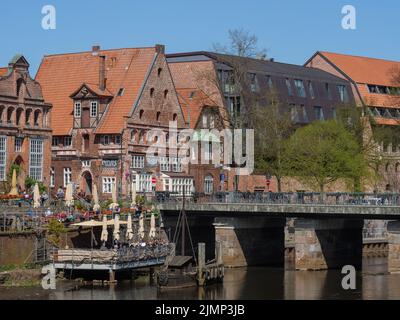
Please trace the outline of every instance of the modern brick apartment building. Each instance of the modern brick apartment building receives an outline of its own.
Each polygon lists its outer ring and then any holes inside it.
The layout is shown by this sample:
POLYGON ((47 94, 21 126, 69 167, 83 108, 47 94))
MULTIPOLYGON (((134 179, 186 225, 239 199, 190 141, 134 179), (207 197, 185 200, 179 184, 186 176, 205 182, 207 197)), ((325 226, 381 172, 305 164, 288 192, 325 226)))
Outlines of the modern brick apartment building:
POLYGON ((167 133, 171 121, 175 122, 178 129, 187 127, 164 54, 164 46, 156 45, 155 47, 102 50, 96 45, 88 52, 74 53, 44 56, 36 78, 42 85, 45 99, 53 103, 52 126, 53 130, 52 151, 52 179, 54 187, 65 186, 71 181, 87 194, 91 194, 93 182, 97 185, 99 192, 105 197, 110 197, 111 187, 115 182, 120 195, 128 195, 134 183, 138 192, 150 192, 155 189, 180 192, 184 189, 188 194, 192 188, 193 180, 187 173, 187 166, 182 165, 178 156, 160 156, 157 163, 146 161, 145 153, 151 142, 147 134, 152 129, 157 128, 167 133), (153 178, 157 178, 156 187, 152 183, 153 178))
MULTIPOLYGON (((388 129, 393 130, 395 137, 399 135, 397 128, 400 124, 400 62, 373 58, 326 52, 316 52, 304 65, 313 68, 318 68, 346 80, 350 83, 358 106, 363 108, 365 114, 373 117, 373 121, 370 123, 372 128, 375 126, 383 126, 388 129)), ((382 153, 382 163, 381 174, 384 178, 379 186, 371 186, 371 191, 376 188, 380 191, 400 191, 400 146, 397 138, 393 141, 376 141, 380 146, 382 153)))
POLYGON ((25 185, 25 178, 28 176, 38 181, 43 182, 47 187, 50 183, 51 139, 51 128, 50 126, 52 105, 44 100, 41 87, 39 83, 31 78, 29 74, 29 64, 25 58, 21 55, 16 55, 10 62, 7 68, 0 68, 0 188, 2 192, 8 192, 6 182, 12 173, 10 169, 13 164, 19 165, 21 169, 17 178, 18 185, 23 189, 25 185))
POLYGON ((312 68, 318 68, 350 82, 357 105, 365 107, 367 112, 374 117, 377 124, 386 125, 400 125, 400 62, 391 61, 380 59, 325 52, 316 52, 304 65, 312 68))
MULTIPOLYGON (((168 62, 178 92, 200 90, 215 103, 214 109, 219 111, 223 126, 228 127, 232 126, 236 115, 245 114, 250 99, 268 105, 268 96, 273 90, 277 95, 283 107, 291 113, 293 121, 300 125, 306 124, 316 120, 330 119, 335 117, 337 108, 349 104, 354 104, 354 98, 348 80, 318 69, 295 65, 280 63, 269 60, 263 60, 206 52, 191 52, 166 55, 168 62), (239 80, 248 93, 245 97, 235 89, 235 78, 238 74, 243 78, 239 80), (242 70, 237 72, 238 67, 242 70)), ((277 190, 272 179, 269 186, 266 177, 256 175, 239 177, 235 182, 233 171, 227 173, 227 181, 223 181, 229 190, 252 191, 260 191, 277 190)))

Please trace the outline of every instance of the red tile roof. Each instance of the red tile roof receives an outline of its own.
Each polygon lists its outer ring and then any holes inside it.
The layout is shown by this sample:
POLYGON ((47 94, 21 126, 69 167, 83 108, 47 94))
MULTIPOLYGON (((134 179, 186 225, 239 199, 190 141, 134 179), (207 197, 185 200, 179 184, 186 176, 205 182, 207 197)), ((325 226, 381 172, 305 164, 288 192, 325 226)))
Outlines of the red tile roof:
POLYGON ((5 76, 8 72, 8 68, 6 67, 2 67, 4 68, 0 68, 0 77, 3 76, 5 76))
POLYGON ((400 108, 400 97, 398 96, 383 94, 370 93, 367 87, 367 84, 387 86, 400 87, 400 62, 380 59, 356 56, 326 52, 318 52, 332 63, 355 82, 356 82, 358 89, 366 105, 371 106, 391 108, 400 108))
MULTIPOLYGON (((98 88, 99 76, 99 57, 90 52, 44 56, 35 79, 40 82, 45 100, 53 103, 52 118, 53 135, 69 135, 73 125, 73 102, 70 96, 84 83, 91 84, 91 88, 98 88)), ((128 116, 137 98, 148 71, 156 54, 155 48, 133 48, 109 50, 101 50, 97 54, 106 56, 107 93, 111 93, 114 97, 96 130, 97 133, 120 133, 125 124, 125 117, 128 116), (124 88, 123 96, 117 96, 119 89, 124 88)))
POLYGON ((399 83, 394 83, 393 78, 395 72, 400 73, 400 62, 373 58, 325 52, 319 52, 327 58, 357 83, 371 84, 389 86, 399 86, 399 83))
POLYGON ((204 107, 217 107, 217 104, 210 99, 203 91, 195 88, 182 88, 177 90, 178 96, 180 104, 182 108, 186 121, 189 122, 190 129, 194 129, 198 121, 202 111, 204 107))
POLYGON ((381 125, 392 125, 396 126, 400 125, 400 120, 391 118, 388 118, 374 117, 374 120, 376 124, 381 125))
MULTIPOLYGON (((186 100, 191 91, 199 92, 202 98, 197 100, 195 99, 189 103, 189 108, 195 116, 192 116, 190 123, 191 128, 197 123, 197 118, 195 122, 192 120, 200 115, 201 111, 193 111, 200 107, 199 102, 205 98, 209 99, 207 102, 213 106, 217 106, 224 122, 225 126, 229 127, 228 119, 229 119, 224 106, 223 96, 220 91, 218 85, 218 81, 213 61, 190 61, 188 62, 171 62, 168 64, 176 88, 179 94, 181 103, 184 102, 181 98, 186 96, 185 100, 186 100)), ((186 113, 184 119, 188 119, 186 113)), ((188 108, 183 108, 184 110, 188 110, 188 108)))
POLYGON ((367 87, 367 85, 363 84, 357 84, 360 93, 363 97, 363 99, 366 105, 371 106, 379 107, 392 108, 400 108, 400 96, 391 95, 385 94, 370 93, 367 87))

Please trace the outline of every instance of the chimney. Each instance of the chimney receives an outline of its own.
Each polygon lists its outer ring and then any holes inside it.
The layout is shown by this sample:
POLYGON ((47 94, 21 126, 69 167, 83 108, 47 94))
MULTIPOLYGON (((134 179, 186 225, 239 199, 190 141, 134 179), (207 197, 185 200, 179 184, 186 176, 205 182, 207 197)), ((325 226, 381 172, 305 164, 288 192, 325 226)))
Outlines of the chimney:
POLYGON ((99 58, 99 86, 100 90, 104 91, 106 87, 106 83, 105 68, 105 59, 106 59, 105 55, 100 55, 99 58))
POLYGON ((99 45, 95 45, 93 46, 92 47, 92 54, 93 56, 97 56, 98 55, 100 50, 100 46, 99 45))
POLYGON ((155 46, 155 50, 156 52, 161 54, 165 54, 165 46, 160 44, 156 44, 155 46))

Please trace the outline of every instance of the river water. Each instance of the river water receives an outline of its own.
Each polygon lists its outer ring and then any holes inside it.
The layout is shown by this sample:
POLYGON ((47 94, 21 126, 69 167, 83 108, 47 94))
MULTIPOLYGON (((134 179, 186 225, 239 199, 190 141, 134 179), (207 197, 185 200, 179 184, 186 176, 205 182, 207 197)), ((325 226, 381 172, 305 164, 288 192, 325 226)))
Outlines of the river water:
POLYGON ((197 288, 181 289, 176 291, 160 292, 147 275, 131 281, 129 280, 120 282, 113 287, 101 286, 85 286, 75 290, 57 290, 46 295, 47 299, 109 300, 118 299, 146 300, 163 299, 181 300, 190 299, 210 300, 219 299, 273 299, 305 299, 309 300, 326 299, 400 299, 400 274, 387 274, 387 258, 369 258, 363 260, 363 271, 357 272, 356 290, 345 291, 341 285, 343 275, 338 271, 294 271, 290 262, 287 263, 285 269, 254 267, 243 269, 226 269, 224 283, 214 285, 204 288, 197 288))

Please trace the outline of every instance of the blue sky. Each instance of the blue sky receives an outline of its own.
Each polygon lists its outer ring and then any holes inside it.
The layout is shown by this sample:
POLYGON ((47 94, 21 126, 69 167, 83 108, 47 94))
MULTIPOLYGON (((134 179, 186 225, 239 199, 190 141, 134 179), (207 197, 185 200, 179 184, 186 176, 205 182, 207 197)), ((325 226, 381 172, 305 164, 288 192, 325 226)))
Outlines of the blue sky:
POLYGON ((399 24, 400 2, 391 0, 371 1, 363 0, 331 0, 327 1, 315 0, 198 0, 154 0, 150 1, 120 0, 109 1, 97 0, 19 0, 0 0, 0 11, 2 15, 0 21, 1 46, 0 55, 0 64, 5 66, 15 53, 23 53, 30 62, 33 76, 44 54, 49 54, 89 50, 93 44, 100 44, 102 48, 149 46, 159 43, 165 44, 168 53, 201 50, 210 50, 214 42, 226 43, 228 29, 243 28, 257 35, 260 47, 267 49, 268 56, 282 62, 301 64, 317 50, 325 50, 397 60, 400 60, 399 24), (347 4, 353 5, 357 11, 357 30, 345 30, 341 28, 342 7, 347 4), (44 5, 54 5, 57 13, 57 30, 43 30, 41 26, 42 15, 41 10, 44 5))

